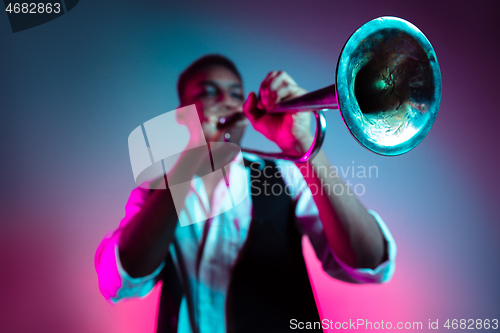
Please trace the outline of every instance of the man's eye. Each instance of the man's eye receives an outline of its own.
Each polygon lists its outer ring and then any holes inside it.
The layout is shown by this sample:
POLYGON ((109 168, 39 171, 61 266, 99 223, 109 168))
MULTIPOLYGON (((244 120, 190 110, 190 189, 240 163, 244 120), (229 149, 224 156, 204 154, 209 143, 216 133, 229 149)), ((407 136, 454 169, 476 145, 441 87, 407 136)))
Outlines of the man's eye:
POLYGON ((203 90, 198 94, 198 97, 213 97, 217 96, 218 92, 216 89, 212 88, 207 88, 203 90))
POLYGON ((241 100, 241 102, 244 98, 243 94, 242 93, 238 93, 235 92, 231 93, 232 98, 239 100, 241 100))

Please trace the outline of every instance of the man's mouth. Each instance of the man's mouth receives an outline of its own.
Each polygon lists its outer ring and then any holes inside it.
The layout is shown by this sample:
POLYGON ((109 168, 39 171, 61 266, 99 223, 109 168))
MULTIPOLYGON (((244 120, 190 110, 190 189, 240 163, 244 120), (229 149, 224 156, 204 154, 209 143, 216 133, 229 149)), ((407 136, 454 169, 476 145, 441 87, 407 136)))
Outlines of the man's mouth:
POLYGON ((217 129, 221 130, 233 127, 236 124, 241 121, 242 121, 246 120, 246 116, 242 113, 241 112, 237 112, 237 113, 219 118, 218 124, 217 125, 217 129))

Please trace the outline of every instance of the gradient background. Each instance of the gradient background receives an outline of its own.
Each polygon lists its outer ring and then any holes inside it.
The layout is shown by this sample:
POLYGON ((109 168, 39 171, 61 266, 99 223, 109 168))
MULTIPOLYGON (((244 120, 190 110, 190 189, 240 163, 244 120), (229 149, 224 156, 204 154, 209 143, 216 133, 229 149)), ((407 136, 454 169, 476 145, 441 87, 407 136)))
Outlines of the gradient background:
MULTIPOLYGON (((378 166, 379 176, 368 179, 345 177, 354 184, 361 183, 367 188, 361 202, 378 212, 390 228, 398 246, 397 269, 391 283, 383 285, 351 285, 331 279, 323 273, 308 247, 305 251, 323 317, 337 321, 364 319, 371 321, 422 321, 426 329, 429 319, 442 325, 446 319, 500 319, 500 266, 498 181, 499 151, 498 64, 500 32, 499 1, 280 1, 194 1, 82 0, 70 13, 36 28, 12 34, 6 14, 0 14, 0 106, 2 125, 0 132, 1 157, 0 244, 0 332, 154 332, 158 289, 145 299, 129 301, 112 307, 99 293, 93 261, 95 249, 106 232, 117 227, 127 198, 134 185, 127 145, 128 134, 141 123, 177 107, 175 84, 179 72, 198 56, 214 51, 232 57, 242 72, 247 91, 256 89, 268 70, 285 69, 306 89, 313 90, 333 83, 338 54, 350 34, 362 24, 378 16, 391 15, 407 19, 422 30, 434 46, 442 70, 443 94, 440 113, 428 137, 410 153, 396 158, 379 157, 358 145, 345 128, 337 111, 327 114, 328 130, 324 149, 335 166, 378 166)), ((274 148, 270 143, 249 130, 244 140, 245 146, 274 148)))

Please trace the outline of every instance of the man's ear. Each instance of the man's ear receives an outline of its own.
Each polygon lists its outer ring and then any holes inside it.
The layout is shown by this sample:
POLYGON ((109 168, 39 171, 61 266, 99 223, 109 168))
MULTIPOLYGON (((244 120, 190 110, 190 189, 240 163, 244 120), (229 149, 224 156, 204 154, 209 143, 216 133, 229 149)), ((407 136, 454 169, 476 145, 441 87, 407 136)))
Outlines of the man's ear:
POLYGON ((185 116, 182 111, 182 105, 180 105, 176 108, 175 113, 176 111, 176 119, 179 124, 185 124, 185 116))

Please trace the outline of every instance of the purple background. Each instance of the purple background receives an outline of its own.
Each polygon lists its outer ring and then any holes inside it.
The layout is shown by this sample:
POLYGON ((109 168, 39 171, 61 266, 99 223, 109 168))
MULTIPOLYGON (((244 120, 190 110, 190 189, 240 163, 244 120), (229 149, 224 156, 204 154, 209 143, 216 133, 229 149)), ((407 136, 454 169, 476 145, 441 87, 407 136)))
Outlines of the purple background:
MULTIPOLYGON (((350 34, 365 22, 382 15, 400 16, 418 26, 433 44, 442 70, 443 92, 440 114, 426 139, 410 153, 396 158, 379 157, 358 145, 345 128, 337 112, 329 112, 325 151, 335 166, 378 166, 378 177, 361 179, 347 175, 346 179, 366 187, 361 201, 379 213, 389 227, 398 245, 397 270, 390 284, 370 286, 350 285, 328 278, 320 269, 309 248, 304 249, 323 317, 336 321, 362 320, 391 322, 422 321, 425 327, 438 318, 441 328, 446 319, 500 319, 500 292, 498 176, 499 73, 500 6, 498 1, 255 1, 247 2, 225 1, 176 2, 144 1, 107 1, 85 0, 67 14, 41 26, 13 35, 6 14, 0 14, 0 109, 2 116, 1 144, 0 258, 2 295, 0 299, 0 332, 153 332, 155 321, 158 289, 143 300, 128 301, 113 307, 99 294, 93 260, 95 250, 105 233, 117 226, 124 213, 123 206, 134 184, 128 153, 127 136, 138 124, 177 107, 175 84, 178 73, 197 57, 213 51, 232 57, 243 74, 247 91, 256 89, 268 70, 285 69, 301 85, 310 91, 333 83, 338 54, 350 34)), ((244 138, 244 146, 274 148, 266 140, 250 130, 244 138)))

